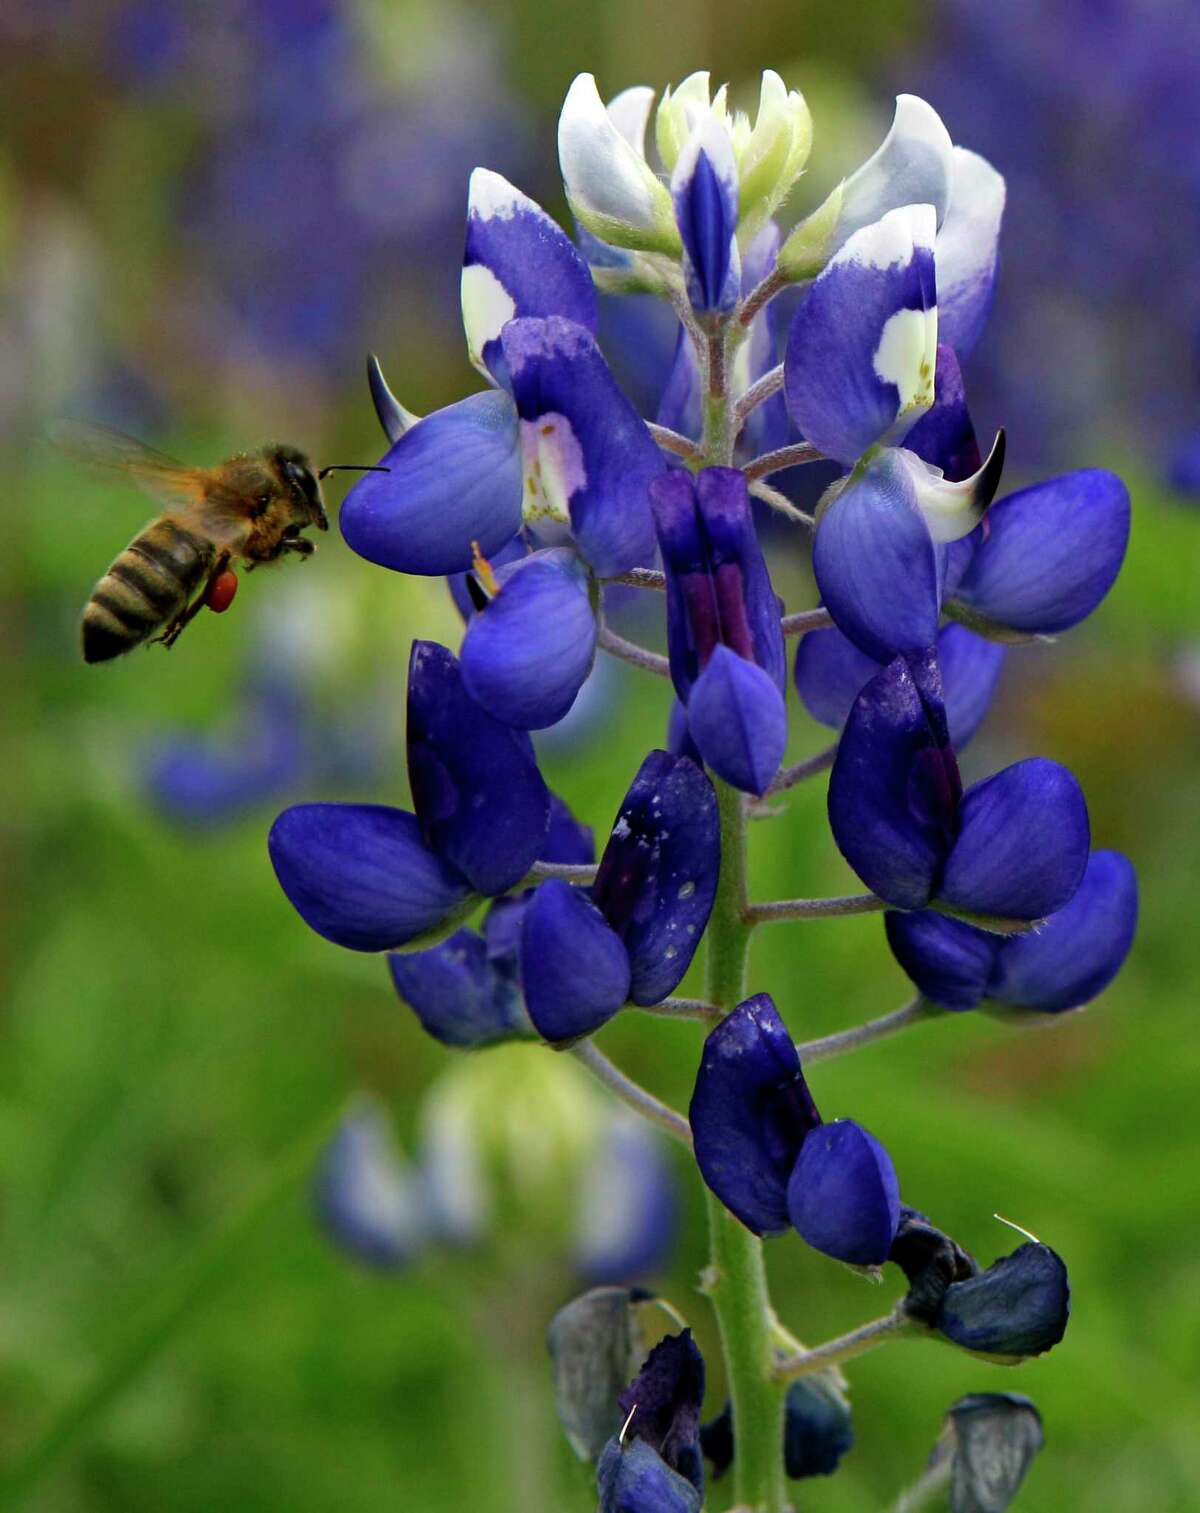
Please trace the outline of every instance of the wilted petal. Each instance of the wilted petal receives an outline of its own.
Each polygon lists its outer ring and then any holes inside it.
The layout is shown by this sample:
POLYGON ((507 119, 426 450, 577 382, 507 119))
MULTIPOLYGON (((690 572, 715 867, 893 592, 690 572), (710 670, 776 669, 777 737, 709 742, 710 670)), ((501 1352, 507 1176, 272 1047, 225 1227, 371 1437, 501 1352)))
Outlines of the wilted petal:
POLYGON ((850 466, 874 443, 897 443, 933 402, 937 331, 937 312, 933 255, 935 216, 931 204, 918 203, 894 210, 850 238, 817 278, 792 323, 786 355, 785 393, 790 414, 806 439, 821 452, 850 466))
POLYGON ((789 1478, 802 1479, 818 1475, 831 1475, 836 1471, 842 1458, 853 1446, 854 1438, 851 1410, 846 1397, 832 1382, 819 1376, 795 1381, 789 1386, 785 1403, 785 1469, 789 1478))
POLYGON ((666 463, 645 425, 616 382, 589 330, 560 318, 514 320, 503 330, 502 345, 521 421, 526 511, 561 519, 568 514, 574 538, 596 574, 610 576, 652 563, 655 547, 647 493, 650 482, 665 470, 666 463))
POLYGON ((960 830, 946 864, 941 894, 953 906, 972 914, 1018 920, 1036 920, 1052 913, 1070 900, 1083 878, 1091 840, 1086 804, 1078 782, 1066 768, 1046 758, 1031 758, 1013 765, 967 790, 959 809, 960 830))
POLYGON ((1044 1440, 1040 1414, 1034 1404, 1021 1394, 987 1393, 962 1397, 951 1407, 946 1419, 946 1430, 933 1455, 934 1463, 951 1456, 950 1513, 1004 1513, 1014 1498, 1034 1457, 1043 1448, 1044 1440))
POLYGON ((783 697, 773 680, 760 668, 720 644, 692 689, 688 704, 688 729, 706 764, 724 781, 746 793, 763 794, 778 770, 787 744, 787 716, 783 697))
POLYGON ((971 1010, 986 996, 999 942, 997 937, 933 911, 923 910, 910 913, 886 912, 885 928, 889 944, 899 964, 924 996, 947 1009, 971 1010))
POLYGON ((461 652, 463 680, 471 696, 498 720, 521 729, 542 729, 559 721, 571 707, 590 670, 594 659, 596 630, 586 571, 576 555, 566 548, 551 548, 528 555, 497 573, 501 591, 469 621, 461 652))
POLYGON ((427 1217, 417 1174, 395 1149, 386 1115, 372 1103, 362 1102, 343 1118, 320 1160, 313 1186, 314 1206, 321 1225, 336 1244, 356 1258, 379 1268, 395 1269, 414 1259, 428 1240, 427 1217))
POLYGON ((748 1228, 765 1235, 784 1233, 789 1225, 787 1186, 806 1135, 821 1123, 805 1082, 795 1046, 769 995, 760 994, 743 1002, 708 1034, 689 1111, 696 1159, 707 1186, 748 1228))
POLYGON ((970 1279, 955 1283, 947 1289, 937 1326, 948 1339, 970 1351, 1013 1362, 1044 1353, 1064 1337, 1070 1312, 1070 1288, 1066 1265, 1054 1250, 1042 1243, 1027 1243, 970 1279))
POLYGON ((936 244, 940 331, 943 339, 965 357, 975 346, 990 311, 996 278, 998 241, 1006 194, 1004 179, 984 158, 962 147, 954 147, 949 202, 936 244))
POLYGON ((593 75, 586 73, 576 76, 565 99, 558 125, 559 160, 567 197, 575 215, 597 238, 617 246, 677 255, 680 246, 669 193, 607 111, 599 95, 593 75))
POLYGON ((528 1013, 539 1034, 552 1043, 567 1043, 592 1033, 616 1013, 628 998, 630 967, 625 948, 584 891, 553 878, 539 885, 525 911, 521 948, 521 975, 528 1013))
POLYGON ((881 1265, 888 1257, 900 1218, 899 1183, 889 1155, 877 1139, 853 1120, 837 1120, 812 1131, 803 1143, 787 1187, 788 1217, 807 1243, 826 1254, 850 1264, 881 1265))
POLYGON ((628 1439, 622 1444, 615 1436, 602 1452, 597 1469, 598 1513, 701 1513, 704 1498, 691 1481, 671 1470, 651 1446, 640 1440, 628 1439))
POLYGON ((987 988, 988 996, 1020 1007, 1045 1012, 1058 1012, 1077 1007, 1097 996, 1113 980, 1127 956, 1136 930, 1138 907, 1137 878, 1131 863, 1119 851, 1093 851, 1078 889, 1068 903, 1035 931, 1000 942, 987 988))
POLYGON ((830 247, 831 252, 861 228, 877 221, 895 208, 916 204, 933 205, 938 227, 946 218, 954 172, 952 141, 938 114, 927 102, 912 94, 897 96, 893 122, 881 146, 841 186, 839 216, 830 247))
POLYGON ((897 652, 915 651, 935 643, 939 614, 938 562, 930 532, 917 506, 912 477, 896 448, 881 451, 820 515, 814 543, 813 567, 821 597, 838 626, 858 648, 883 663, 897 652))
POLYGON ((945 720, 934 700, 927 703, 906 660, 897 658, 871 680, 856 701, 842 737, 830 778, 828 809, 833 836, 846 859, 871 890, 899 908, 922 909, 936 892, 954 834, 959 782, 956 760, 938 724, 945 720))
POLYGON ((660 1455, 665 1463, 703 1492, 704 1476, 699 1440, 699 1420, 705 1389, 705 1370, 703 1358, 687 1328, 679 1334, 665 1337, 650 1352, 636 1378, 621 1392, 617 1403, 623 1415, 633 1414, 625 1434, 626 1442, 632 1439, 644 1441, 660 1455))
POLYGON ((542 851, 550 813, 550 797, 529 746, 528 738, 491 716, 466 690, 459 662, 448 649, 434 642, 414 641, 410 655, 406 731, 408 770, 414 806, 426 844, 461 871, 476 891, 489 896, 503 893, 523 878, 542 851))
POLYGON ((904 1272, 909 1285, 904 1301, 904 1310, 908 1316, 930 1325, 936 1324, 947 1289, 952 1283, 968 1279, 978 1274, 979 1268, 973 1257, 951 1237, 940 1230, 923 1214, 902 1203, 898 1228, 888 1259, 904 1272))
POLYGON ((268 843, 271 860, 283 890, 302 918, 318 933, 337 944, 361 951, 381 951, 413 942, 444 923, 474 896, 467 880, 423 844, 418 820, 407 812, 382 806, 350 804, 305 804, 286 809, 273 824, 268 843))
POLYGON ((1027 634, 1053 634, 1069 628, 1093 611, 1113 584, 1124 558, 1130 527, 1130 502, 1127 488, 1115 474, 1102 469, 1085 469, 1059 477, 1006 496, 989 510, 986 533, 957 590, 957 597, 992 620, 1027 634))
POLYGON ((628 1288, 607 1286, 592 1288, 559 1309, 550 1322, 546 1339, 553 1364, 555 1408, 573 1450, 583 1460, 595 1460, 623 1422, 616 1401, 643 1357, 631 1358, 631 1340, 636 1331, 634 1322, 635 1304, 628 1288))
POLYGON ((425 951, 390 955, 388 965, 399 997, 411 1008, 427 1033, 450 1047, 477 1047, 515 1038, 531 1037, 534 1032, 523 1005, 519 988, 511 973, 498 968, 483 937, 471 930, 460 930, 438 947, 425 951))
POLYGON ((705 113, 694 128, 675 165, 670 182, 677 223, 684 247, 684 263, 689 300, 695 310, 729 312, 740 295, 741 273, 737 237, 739 215, 737 166, 727 130, 712 112, 705 113))
POLYGON ((690 759, 655 750, 644 760, 623 801, 602 858, 592 890, 592 898, 627 950, 631 971, 630 996, 635 1003, 651 1006, 670 994, 684 976, 705 929, 715 895, 720 863, 720 825, 715 794, 707 777, 690 759))
POLYGON ((476 395, 427 416, 404 433, 380 461, 389 472, 366 472, 347 494, 340 511, 340 527, 349 547, 367 560, 397 571, 433 576, 461 571, 471 565, 474 541, 485 556, 502 548, 520 530, 523 480, 517 412, 508 394, 489 392, 476 395))

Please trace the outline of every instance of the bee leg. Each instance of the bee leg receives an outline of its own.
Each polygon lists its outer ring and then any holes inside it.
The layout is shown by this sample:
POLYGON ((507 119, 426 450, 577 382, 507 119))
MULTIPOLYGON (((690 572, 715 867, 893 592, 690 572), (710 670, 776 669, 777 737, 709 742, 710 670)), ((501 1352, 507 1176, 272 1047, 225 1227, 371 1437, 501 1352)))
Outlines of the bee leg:
POLYGON ((228 569, 232 554, 226 550, 220 554, 205 580, 199 592, 192 601, 168 626, 161 636, 154 639, 169 649, 173 646, 186 627, 205 606, 210 588, 215 580, 228 569))

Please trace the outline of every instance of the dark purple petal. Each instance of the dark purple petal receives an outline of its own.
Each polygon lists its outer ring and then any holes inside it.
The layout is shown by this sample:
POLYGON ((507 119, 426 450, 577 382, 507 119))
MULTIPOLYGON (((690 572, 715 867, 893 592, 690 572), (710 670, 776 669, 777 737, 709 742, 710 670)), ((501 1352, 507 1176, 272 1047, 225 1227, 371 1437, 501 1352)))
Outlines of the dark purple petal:
POLYGON ((881 1265, 888 1257, 899 1221, 900 1204, 899 1183, 889 1155, 877 1139, 853 1120, 839 1120, 821 1125, 804 1140, 787 1187, 787 1208, 792 1223, 809 1245, 834 1258, 855 1265, 881 1265))
POLYGON ((977 1274, 980 1269, 972 1256, 951 1237, 934 1226, 925 1215, 905 1204, 901 1204, 899 1225, 888 1259, 903 1271, 909 1285, 904 1300, 904 1308, 909 1317, 934 1326, 940 1312, 947 1288, 954 1282, 965 1280, 977 1274))
POLYGON ((813 567, 821 597, 839 627, 861 651, 884 663, 895 654, 931 646, 936 639, 940 606, 937 556, 929 530, 917 506, 913 477, 895 449, 884 449, 867 466, 820 515, 814 543, 813 567))
POLYGON ((897 442, 932 401, 936 334, 936 302, 933 250, 936 214, 931 206, 910 204, 892 211, 851 235, 817 278, 791 324, 786 356, 785 394, 791 416, 805 438, 821 452, 850 466, 875 442, 897 442))
POLYGON ((665 470, 666 463, 644 424, 616 382, 589 331, 557 316, 541 320, 519 318, 506 325, 501 339, 521 421, 526 481, 535 496, 549 488, 549 502, 568 508, 574 538, 595 573, 610 577, 654 561, 654 537, 647 495, 648 484, 665 470))
POLYGON ((691 1481, 673 1471, 649 1445, 640 1440, 626 1440, 623 1444, 615 1437, 610 1440, 602 1453, 597 1467, 598 1513, 701 1513, 704 1498, 691 1481))
POLYGON ((309 926, 330 941, 356 950, 379 951, 407 944, 432 931, 474 896, 467 880, 423 844, 417 819, 407 812, 382 806, 350 804, 304 804, 287 809, 274 821, 268 843, 271 860, 284 893, 309 926))
POLYGON ((391 978, 400 997, 413 1011, 426 1032, 449 1047, 475 1047, 533 1035, 533 1030, 522 1004, 519 988, 511 973, 497 966, 484 939, 472 930, 459 930, 440 946, 427 951, 389 955, 391 978))
POLYGON ((785 1403, 785 1470, 790 1479, 802 1479, 818 1475, 831 1475, 836 1471, 842 1458, 853 1446, 854 1436, 850 1405, 842 1392, 827 1379, 815 1376, 794 1382, 789 1386, 785 1403))
POLYGON ((707 776, 689 759, 654 750, 644 760, 623 801, 606 847, 591 891, 594 902, 626 948, 631 969, 630 998, 639 1005, 653 1005, 669 995, 682 980, 707 925, 720 869, 720 825, 715 794, 707 776))
POLYGON ((888 942, 898 962, 923 995, 939 1005, 952 1010, 971 1010, 987 995, 989 977, 993 969, 999 942, 998 938, 965 923, 928 910, 907 913, 887 911, 884 921, 888 942))
POLYGON ((954 349, 940 342, 937 351, 933 407, 908 431, 904 446, 931 465, 941 469, 945 477, 952 481, 963 481, 979 471, 983 461, 967 405, 962 375, 954 349))
POLYGON ((692 687, 688 705, 688 728, 706 764, 722 779, 743 792, 762 795, 777 772, 787 744, 787 717, 784 699, 774 681, 760 668, 722 645, 717 647, 706 668, 692 687))
POLYGON ((636 1378, 618 1395, 618 1407, 624 1419, 633 1414, 624 1438, 641 1440, 651 1446, 672 1469, 687 1478, 702 1493, 704 1478, 699 1442, 700 1413, 705 1391, 705 1368, 703 1358, 687 1328, 679 1334, 666 1336, 650 1352, 636 1378))
POLYGON ((563 800, 553 793, 550 796, 550 823, 538 859, 554 863, 585 865, 593 863, 595 859, 593 828, 577 820, 563 800))
POLYGON ((380 460, 389 472, 368 472, 353 486, 342 504, 339 521, 347 545, 367 560, 397 571, 428 575, 456 573, 471 565, 474 541, 485 556, 505 546, 520 529, 523 479, 517 412, 507 393, 481 393, 425 417, 404 434, 380 460))
POLYGON ((784 1233, 788 1226, 787 1186, 806 1135, 821 1122, 805 1082, 795 1046, 769 995, 759 994, 742 1003, 708 1034, 689 1111, 696 1159, 705 1183, 742 1223, 760 1235, 784 1233))
POLYGON ((857 699, 840 742, 830 781, 827 807, 834 838, 850 865, 873 892, 901 909, 923 908, 937 890, 954 835, 959 783, 955 757, 936 728, 937 706, 923 701, 910 665, 899 657, 873 678, 857 699))
POLYGON ((961 751, 972 739, 990 707, 1005 659, 1005 647, 999 643, 984 639, 960 624, 948 624, 938 633, 937 648, 943 684, 946 714, 951 741, 957 751, 961 751))
POLYGON ((1136 931, 1138 908, 1137 878, 1130 861, 1118 851, 1099 850, 1091 853, 1082 882, 1071 900, 1035 931, 1000 942, 987 990, 989 996, 1006 1003, 1044 1012, 1057 1012, 1074 1008, 1096 997, 1114 978, 1128 954, 1136 931))
POLYGON ((689 732, 686 707, 676 698, 672 703, 668 721, 668 727, 666 748, 673 755, 686 756, 699 768, 703 768, 703 760, 689 732))
POLYGON ((1011 766, 966 791, 959 809, 960 833, 950 852, 940 892, 947 902, 968 913, 1017 920, 1036 920, 1059 910, 1071 899, 1083 878, 1090 846, 1090 830, 1086 804, 1078 782, 1066 768, 1046 758, 1031 758, 1011 766))
POLYGON ((683 245, 688 296, 694 310, 728 312, 736 305, 742 283, 737 238, 739 216, 737 170, 729 134, 711 112, 702 118, 678 157, 670 182, 676 221, 683 245))
POLYGON ((414 1259, 428 1240, 428 1225, 418 1177, 400 1158, 392 1142, 387 1120, 379 1109, 368 1104, 353 1110, 343 1118, 321 1158, 313 1184, 313 1196, 317 1219, 330 1238, 350 1255, 373 1266, 393 1271, 414 1259))
POLYGON ((571 707, 593 664, 596 628, 585 567, 569 548, 552 548, 533 553, 499 572, 500 592, 469 621, 461 650, 463 679, 471 696, 498 720, 521 729, 542 729, 559 721, 571 707))
POLYGON ((463 320, 472 359, 503 381, 504 371, 500 339, 501 327, 514 317, 562 316, 594 332, 597 318, 597 296, 588 267, 570 239, 540 207, 499 174, 477 167, 471 175, 462 282, 463 320))
POLYGON ((1093 611, 1112 586, 1124 558, 1130 527, 1130 502, 1127 488, 1116 475, 1100 468, 1070 473, 1009 495, 990 508, 984 535, 957 590, 957 598, 996 622, 1028 634, 1053 634, 1072 627, 1093 611))
POLYGON ((459 870, 479 894, 497 895, 516 885, 542 853, 550 814, 550 797, 525 736, 492 717, 466 690, 459 662, 447 648, 430 641, 414 641, 410 655, 406 731, 408 770, 414 806, 426 844, 459 870))
POLYGON ((1070 1286, 1065 1262, 1047 1245, 1029 1242, 974 1277, 948 1287, 937 1326, 949 1340, 969 1350, 1007 1361, 1015 1361, 1042 1354, 1064 1338, 1070 1311, 1070 1286))
POLYGON ((584 891, 553 878, 539 885, 525 911, 521 945, 521 975, 528 1013, 539 1034, 550 1043, 568 1043, 594 1032, 618 1011, 629 996, 630 964, 625 948, 584 891))

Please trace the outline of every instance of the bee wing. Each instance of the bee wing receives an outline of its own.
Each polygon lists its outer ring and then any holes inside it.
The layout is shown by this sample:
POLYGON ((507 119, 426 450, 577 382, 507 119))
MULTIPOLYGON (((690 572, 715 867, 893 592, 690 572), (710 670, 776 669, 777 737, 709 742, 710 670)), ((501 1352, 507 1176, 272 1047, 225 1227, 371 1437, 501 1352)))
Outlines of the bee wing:
POLYGON ((48 429, 48 437, 58 450, 89 467, 106 473, 122 475, 158 501, 180 509, 194 508, 204 500, 208 491, 206 470, 190 468, 128 436, 109 428, 86 422, 65 420, 53 423, 48 429))

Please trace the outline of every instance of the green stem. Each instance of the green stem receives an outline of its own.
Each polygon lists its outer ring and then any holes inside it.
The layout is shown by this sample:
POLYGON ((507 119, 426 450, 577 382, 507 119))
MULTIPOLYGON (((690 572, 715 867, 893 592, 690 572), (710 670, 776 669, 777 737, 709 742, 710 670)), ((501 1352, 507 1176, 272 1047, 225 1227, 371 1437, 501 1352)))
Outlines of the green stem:
POLYGON ((206 1244, 202 1245, 158 1296, 129 1335, 79 1395, 65 1406, 40 1439, 0 1477, 0 1507, 16 1505, 95 1423, 128 1386, 174 1343, 180 1333, 236 1274, 236 1256, 280 1202, 305 1180, 345 1109, 345 1096, 339 1096, 335 1109, 326 1108, 316 1122, 308 1126, 278 1158, 257 1187, 206 1244))
MULTIPOLYGON (((761 1240, 739 1223, 709 1191, 707 1197, 711 1253, 703 1284, 715 1311, 725 1359, 737 1446, 734 1462, 735 1498, 739 1506, 760 1513, 782 1513, 787 1506, 783 1452, 783 1409, 786 1389, 773 1380, 775 1318, 770 1304, 761 1240)), ((751 931, 743 919, 746 897, 746 816, 741 793, 715 779, 721 825, 721 865, 717 892, 707 934, 707 999, 728 1012, 744 996, 751 931)))

